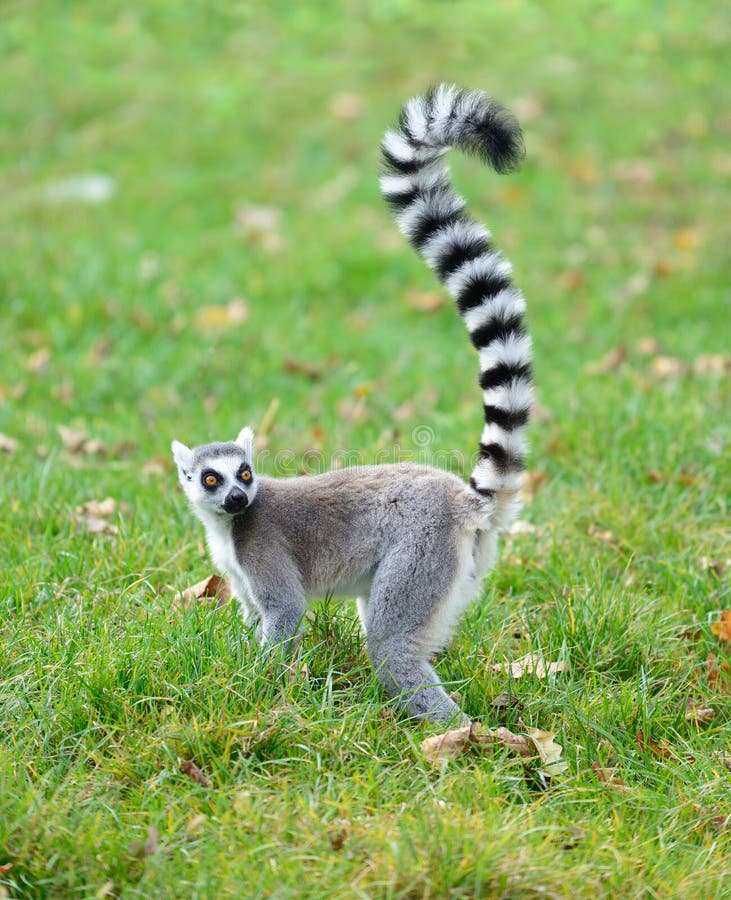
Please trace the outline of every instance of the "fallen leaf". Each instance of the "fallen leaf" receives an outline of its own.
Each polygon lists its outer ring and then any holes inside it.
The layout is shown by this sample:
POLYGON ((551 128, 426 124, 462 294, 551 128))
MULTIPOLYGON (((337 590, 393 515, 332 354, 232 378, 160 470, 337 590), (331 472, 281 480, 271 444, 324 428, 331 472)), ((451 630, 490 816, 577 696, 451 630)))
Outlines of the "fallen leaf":
POLYGON ((41 347, 28 356, 25 363, 26 368, 35 374, 39 374, 47 368, 52 356, 51 351, 46 347, 41 347))
POLYGON ((561 288, 568 291, 577 290, 585 285, 586 280, 582 270, 570 269, 565 271, 558 276, 558 283, 561 288))
POLYGON ((666 380, 677 379, 686 375, 689 370, 688 364, 683 360, 673 357, 660 355, 653 358, 650 365, 650 371, 653 377, 659 380, 666 380))
POLYGON ((720 353, 714 354, 702 354, 695 359, 693 365, 693 371, 698 375, 702 376, 707 375, 722 376, 731 370, 731 355, 720 353))
POLYGON ((174 603, 179 606, 185 608, 197 601, 208 599, 214 599, 216 608, 220 608, 228 602, 232 596, 230 584, 228 580, 215 573, 174 596, 174 603))
POLYGON ((541 486, 546 483, 548 476, 546 470, 530 470, 525 472, 521 489, 521 495, 524 502, 529 502, 533 500, 541 486))
POLYGON ((538 119, 542 117, 545 107, 543 98, 535 94, 529 94, 517 97, 512 100, 509 105, 511 110, 520 122, 524 123, 538 119))
POLYGON ((3 864, 0 864, 0 875, 5 875, 12 869, 14 864, 11 862, 3 864))
POLYGON ((561 844, 561 849, 566 850, 570 850, 575 848, 584 840, 586 833, 584 829, 578 826, 571 826, 567 828, 568 834, 568 838, 561 844))
POLYGON ((720 620, 710 626, 711 632, 723 641, 731 641, 731 610, 724 610, 721 614, 720 620))
POLYGON ((186 832, 191 833, 198 831, 201 826, 206 822, 207 816, 203 814, 198 814, 189 821, 186 826, 186 832))
POLYGON ((593 184, 597 182, 599 175, 599 171, 595 160, 589 157, 584 156, 569 160, 567 167, 567 171, 570 176, 576 180, 584 184, 593 184))
POLYGON ((439 291, 421 291, 412 289, 406 292, 406 302, 411 308, 422 312, 429 313, 434 312, 446 305, 447 300, 446 295, 439 291))
POLYGON ((472 742, 477 746, 487 746, 497 744, 514 753, 524 758, 535 756, 535 751, 527 737, 523 735, 514 733, 504 727, 481 730, 479 723, 474 723, 475 727, 472 736, 472 742))
POLYGON ((249 308, 244 300, 237 298, 232 300, 228 304, 218 305, 210 305, 199 309, 196 314, 195 319, 196 326, 204 331, 223 330, 231 326, 245 322, 249 315, 249 308))
POLYGON ((510 694, 507 692, 503 692, 494 697, 490 704, 490 706, 499 710, 505 710, 513 708, 521 709, 523 706, 522 702, 514 695, 510 694))
POLYGON ((129 851, 130 855, 136 858, 141 859, 147 858, 157 852, 159 835, 158 829, 153 825, 149 825, 147 837, 144 843, 140 841, 133 843, 129 851))
POLYGON ((635 348, 638 353, 642 355, 649 356, 659 354, 661 347, 659 340, 653 336, 645 336, 637 339, 635 343, 635 348))
POLYGON ((332 849, 336 851, 341 850, 345 843, 349 832, 348 823, 343 822, 332 828, 328 829, 327 834, 328 840, 332 849))
POLYGON ((709 724, 715 717, 716 713, 713 708, 699 704, 689 698, 686 704, 685 715, 685 719, 700 725, 709 724))
POLYGON ((532 728, 525 728, 526 733, 535 746, 543 765, 542 770, 547 776, 552 777, 567 771, 569 767, 567 762, 561 758, 563 747, 554 741, 556 732, 547 732, 532 728))
POLYGON ((114 881, 110 880, 104 882, 94 895, 97 900, 101 900, 101 898, 107 897, 111 895, 114 891, 115 885, 114 881))
POLYGON ((626 790, 626 786, 625 782, 615 776, 613 771, 608 771, 601 766, 599 762, 596 761, 592 763, 591 768, 595 772, 597 779, 600 783, 613 785, 626 790))
POLYGON ((274 253, 279 252, 284 248, 285 242, 279 231, 282 217, 281 210, 268 206, 244 204, 235 209, 235 217, 238 228, 248 242, 265 250, 274 253))
POLYGON ((612 543, 614 540, 614 535, 612 531, 599 528, 595 523, 591 523, 587 530, 588 535, 596 538, 606 543, 612 543))
POLYGON ((517 679, 527 674, 532 674, 539 678, 544 678, 551 674, 569 670, 568 662, 558 661, 546 663, 542 655, 537 653, 531 653, 509 663, 494 664, 490 666, 490 671, 505 672, 510 672, 513 678, 517 679))
POLYGON ((537 535, 542 534, 542 530, 539 527, 532 523, 518 519, 510 526, 509 533, 511 535, 521 535, 532 534, 537 535))
POLYGON ((699 235, 697 230, 690 228, 684 228, 675 232, 672 237, 672 241, 675 248, 682 251, 687 251, 692 250, 697 246, 699 239, 699 235))
POLYGON ((16 452, 18 448, 18 441, 2 433, 0 433, 0 452, 11 454, 16 452))
POLYGON ((642 753, 648 753, 656 756, 660 758, 671 758, 675 756, 673 751, 669 744, 665 741, 657 741, 650 739, 645 739, 643 731, 639 730, 636 734, 635 739, 635 744, 642 753))
POLYGON ((167 458, 159 457, 152 457, 144 462, 141 468, 142 474, 148 477, 165 476, 172 470, 172 465, 167 458))
POLYGON ((179 768, 181 772, 200 785, 204 788, 208 789, 212 786, 210 781, 203 773, 193 760, 181 760, 179 762, 179 768))
POLYGON ((471 736, 475 722, 473 724, 456 729, 449 730, 441 734, 428 737, 421 742, 421 749, 426 759, 431 763, 435 763, 445 759, 455 759, 462 755, 469 746, 471 736))
POLYGON ((82 455, 86 456, 97 455, 104 455, 107 449, 101 440, 94 438, 90 438, 83 432, 61 425, 57 427, 64 448, 72 455, 82 455))
POLYGON ((653 264, 653 273, 660 278, 664 278, 670 276, 673 270, 669 261, 658 257, 653 264))
POLYGON ((715 575, 720 576, 725 571, 731 568, 731 558, 723 559, 713 558, 706 556, 701 556, 701 568, 705 571, 712 571, 715 575))
POLYGON ((596 361, 588 363, 585 367, 585 371, 590 374, 602 374, 617 371, 622 365, 627 357, 627 350, 626 345, 622 344, 607 352, 603 357, 596 361))
POLYGON ((118 527, 107 520, 116 512, 117 504, 115 498, 108 497, 101 501, 88 501, 76 507, 75 520, 91 534, 102 534, 117 535, 118 527))
POLYGON ((312 381, 317 381, 322 377, 323 373, 321 368, 309 363, 291 358, 286 358, 283 363, 283 368, 287 373, 303 375, 312 381))
POLYGON ((362 113, 364 106, 363 98, 359 95, 347 92, 342 92, 333 96, 330 101, 328 109, 331 115, 335 118, 342 121, 352 121, 358 118, 362 113))

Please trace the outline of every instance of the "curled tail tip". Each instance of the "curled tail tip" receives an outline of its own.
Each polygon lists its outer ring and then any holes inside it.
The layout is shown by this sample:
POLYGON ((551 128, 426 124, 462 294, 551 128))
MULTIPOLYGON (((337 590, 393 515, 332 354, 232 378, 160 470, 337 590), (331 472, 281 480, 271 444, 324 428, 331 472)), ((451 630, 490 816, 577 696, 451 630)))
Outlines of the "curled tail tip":
MULTIPOLYGON (((482 91, 461 89, 452 84, 444 83, 435 86, 425 93, 409 100, 402 109, 396 134, 415 150, 428 156, 430 151, 442 151, 451 146, 476 155, 499 173, 506 173, 518 169, 525 156, 523 133, 515 116, 505 107, 482 91)), ((393 162, 388 151, 388 142, 384 140, 384 155, 387 166, 393 162)))

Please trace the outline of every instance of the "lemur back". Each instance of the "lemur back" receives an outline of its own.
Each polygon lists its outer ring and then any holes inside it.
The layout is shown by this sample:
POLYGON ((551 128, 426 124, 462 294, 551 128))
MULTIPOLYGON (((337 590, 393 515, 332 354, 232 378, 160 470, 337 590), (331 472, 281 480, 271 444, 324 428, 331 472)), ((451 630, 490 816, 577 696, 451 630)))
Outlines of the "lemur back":
POLYGON ((446 644, 462 609, 479 591, 481 580, 495 560, 498 534, 516 518, 526 449, 525 434, 532 398, 530 343, 523 321, 525 301, 511 282, 511 265, 493 248, 489 233, 465 213, 465 201, 453 191, 443 156, 453 146, 478 155, 500 172, 514 168, 523 155, 521 131, 509 112, 485 95, 444 85, 405 104, 397 130, 387 132, 381 145, 386 169, 380 184, 402 232, 452 294, 478 354, 485 423, 479 446, 479 457, 467 484, 452 474, 425 465, 357 466, 316 476, 280 480, 256 475, 253 469, 253 431, 245 427, 234 442, 214 443, 191 449, 174 440, 173 451, 181 481, 193 509, 204 524, 212 558, 229 578, 247 621, 255 622, 262 646, 290 652, 297 643, 308 598, 329 593, 356 596, 369 654, 381 683, 416 717, 434 720, 466 719, 445 690, 428 660, 446 644))

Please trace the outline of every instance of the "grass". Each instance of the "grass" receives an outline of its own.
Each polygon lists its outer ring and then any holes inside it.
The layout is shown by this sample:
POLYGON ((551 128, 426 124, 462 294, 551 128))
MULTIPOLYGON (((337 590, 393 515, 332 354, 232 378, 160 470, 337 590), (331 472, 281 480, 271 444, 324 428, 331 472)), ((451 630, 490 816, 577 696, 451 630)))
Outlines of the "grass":
POLYGON ((0 894, 14 896, 610 897, 729 896, 729 684, 706 661, 729 651, 710 626, 729 605, 729 571, 702 563, 729 557, 729 380, 707 356, 727 352, 728 119, 725 79, 731 24, 723 11, 691 4, 441 4, 394 0, 370 4, 58 3, 6 3, 0 29, 1 115, 0 431, 18 444, 1 458, 0 894), (461 324, 448 304, 427 315, 409 305, 409 291, 435 291, 430 275, 399 238, 377 193, 377 144, 404 98, 441 79, 486 88, 523 116, 529 157, 522 173, 504 181, 455 159, 457 180, 510 258, 529 302, 542 414, 532 427, 532 470, 545 473, 523 515, 539 530, 516 536, 439 666, 471 716, 485 723, 556 731, 570 769, 546 790, 503 750, 431 768, 419 746, 434 727, 403 722, 382 695, 365 659, 352 603, 317 603, 298 671, 276 676, 252 647, 233 607, 177 606, 173 593, 210 573, 201 534, 175 485, 167 451, 172 437, 191 443, 234 436, 243 424, 268 422, 263 470, 295 471, 347 448, 373 460, 380 454, 472 454, 480 429, 475 363, 461 324), (489 666, 532 652, 570 663, 565 674, 510 682, 489 666), (110 176, 117 190, 102 204, 52 198, 53 186, 88 172, 110 176), (117 500, 116 535, 88 533, 74 511, 79 504, 108 496, 117 500), (83 432, 105 452, 82 453, 63 448, 59 425, 83 432), (222 305, 243 297, 247 321, 215 327, 222 305), (212 784, 207 789, 179 771, 179 759, 193 759, 212 784), (685 718, 688 699, 716 710, 705 726, 685 718), (507 688, 523 703, 500 716, 490 701, 507 688), (274 224, 246 224, 251 205, 279 212, 274 224), (433 429, 433 442, 419 446, 420 426, 433 429))

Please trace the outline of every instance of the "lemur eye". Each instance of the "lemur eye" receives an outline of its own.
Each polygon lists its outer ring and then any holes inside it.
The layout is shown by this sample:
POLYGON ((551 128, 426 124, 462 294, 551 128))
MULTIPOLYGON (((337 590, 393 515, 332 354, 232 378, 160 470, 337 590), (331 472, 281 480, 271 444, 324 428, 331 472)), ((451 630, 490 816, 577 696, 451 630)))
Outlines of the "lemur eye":
POLYGON ((239 479, 248 484, 252 478, 252 474, 251 470, 247 468, 242 470, 239 474, 239 479))
POLYGON ((215 487, 219 482, 218 477, 213 473, 210 472, 204 475, 203 480, 204 485, 208 487, 215 487))

